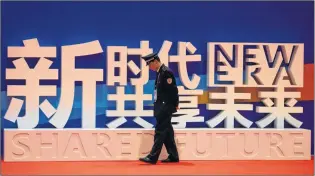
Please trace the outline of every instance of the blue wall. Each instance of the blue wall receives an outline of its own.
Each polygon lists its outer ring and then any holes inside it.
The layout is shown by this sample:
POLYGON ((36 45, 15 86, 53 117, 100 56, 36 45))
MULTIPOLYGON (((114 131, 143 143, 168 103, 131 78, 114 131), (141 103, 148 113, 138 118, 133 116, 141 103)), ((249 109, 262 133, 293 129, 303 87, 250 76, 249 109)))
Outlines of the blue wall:
MULTIPOLYGON (((53 64, 53 68, 60 68, 60 60, 61 46, 99 40, 105 52, 95 56, 93 61, 86 62, 78 60, 76 67, 99 68, 104 68, 104 82, 100 82, 96 93, 105 95, 114 91, 113 87, 106 86, 106 47, 115 45, 135 48, 139 47, 141 40, 149 40, 151 48, 158 52, 164 40, 168 40, 173 42, 170 54, 174 56, 177 52, 177 41, 184 41, 191 42, 197 49, 196 53, 202 55, 202 64, 191 64, 188 68, 190 74, 195 73, 202 77, 199 88, 206 90, 206 76, 207 71, 206 64, 207 42, 277 42, 304 43, 305 64, 314 63, 314 7, 313 2, 1 2, 1 23, 2 28, 1 39, 1 80, 2 128, 16 128, 16 124, 3 119, 9 100, 6 96, 7 84, 23 84, 23 81, 5 81, 5 68, 13 68, 12 60, 7 60, 7 46, 22 46, 22 40, 33 38, 38 38, 41 46, 57 46, 57 58, 53 64)), ((298 119, 304 122, 301 128, 314 130, 314 101, 301 101, 297 105, 304 106, 304 114, 293 115, 298 119)), ((81 91, 80 84, 76 84, 75 101, 73 111, 65 128, 81 127, 81 91)), ((106 117, 105 111, 114 107, 114 102, 108 102, 105 98, 97 97, 97 127, 102 128, 109 122, 116 118, 106 117)), ((205 116, 205 120, 214 117, 219 111, 207 111, 205 105, 199 105, 201 115, 205 116)), ((256 121, 262 118, 265 114, 258 114, 254 112, 242 112, 242 114, 252 121, 256 121)), ((41 113, 38 128, 54 128, 51 124, 47 123, 47 118, 41 113)), ((145 87, 145 93, 152 93, 155 74, 150 73, 150 81, 145 87)), ((128 122, 120 127, 140 127, 133 122, 133 118, 127 118, 128 122)), ((207 128, 206 123, 188 123, 188 127, 194 127, 207 128)), ((177 66, 173 62, 170 66, 178 77, 177 66)), ((42 82, 46 84, 51 84, 60 86, 60 81, 42 82)), ((48 100, 53 102, 59 99, 59 95, 48 100)), ((127 91, 132 93, 133 87, 127 86, 127 91)), ((155 123, 154 118, 147 118, 149 122, 155 123)), ((125 108, 132 108, 134 104, 127 104, 125 108)), ((27 61, 32 67, 36 61, 27 61)), ((148 105, 153 102, 146 102, 145 108, 150 109, 148 105)), ((23 110, 20 115, 24 114, 23 110)), ((218 127, 222 127, 221 123, 218 127)), ((254 123, 253 127, 257 127, 254 123)))

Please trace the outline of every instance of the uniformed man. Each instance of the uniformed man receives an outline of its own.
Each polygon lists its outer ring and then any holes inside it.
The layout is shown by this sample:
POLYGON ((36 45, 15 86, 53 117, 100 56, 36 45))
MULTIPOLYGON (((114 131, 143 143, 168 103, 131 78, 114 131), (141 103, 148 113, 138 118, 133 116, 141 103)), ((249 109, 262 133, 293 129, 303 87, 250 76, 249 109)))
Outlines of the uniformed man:
POLYGON ((166 148, 169 155, 167 159, 161 161, 164 162, 179 162, 179 158, 177 148, 175 142, 174 135, 174 131, 171 122, 172 114, 178 110, 179 99, 178 95, 178 91, 175 78, 172 72, 168 67, 161 63, 157 53, 153 53, 146 56, 142 57, 146 62, 150 69, 157 72, 155 83, 154 96, 154 115, 156 119, 155 133, 154 138, 154 144, 149 155, 139 160, 147 163, 156 164, 158 160, 163 144, 164 144, 166 148))

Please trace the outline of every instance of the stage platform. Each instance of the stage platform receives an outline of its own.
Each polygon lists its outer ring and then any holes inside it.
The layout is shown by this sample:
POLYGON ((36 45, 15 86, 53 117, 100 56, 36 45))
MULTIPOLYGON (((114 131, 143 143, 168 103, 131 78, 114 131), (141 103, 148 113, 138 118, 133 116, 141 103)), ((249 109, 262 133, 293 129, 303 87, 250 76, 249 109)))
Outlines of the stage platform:
MULTIPOLYGON (((137 161, 139 157, 144 157, 149 153, 153 144, 154 129, 33 129, 27 130, 17 129, 5 129, 4 134, 4 161, 13 162, 42 161, 137 161)), ((175 129, 175 139, 181 161, 236 160, 311 160, 311 131, 306 129, 175 129)), ((164 146, 160 158, 162 159, 168 156, 164 146)))

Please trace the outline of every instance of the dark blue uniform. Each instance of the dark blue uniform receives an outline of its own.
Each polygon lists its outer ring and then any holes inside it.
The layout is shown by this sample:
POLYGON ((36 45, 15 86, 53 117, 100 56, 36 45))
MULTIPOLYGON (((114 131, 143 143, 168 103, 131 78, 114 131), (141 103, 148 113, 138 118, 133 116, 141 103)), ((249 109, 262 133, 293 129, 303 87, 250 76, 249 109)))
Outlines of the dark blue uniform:
MULTIPOLYGON (((174 137, 174 132, 171 121, 172 114, 176 112, 176 107, 178 107, 179 101, 178 91, 175 78, 172 71, 166 66, 162 64, 159 69, 157 73, 155 82, 154 99, 154 115, 156 119, 155 133, 154 138, 154 144, 148 156, 144 158, 140 158, 140 160, 148 163, 155 164, 159 157, 163 144, 164 144, 166 148, 169 155, 167 159, 161 162, 178 162, 179 158, 174 137)), ((157 53, 153 53, 141 58, 143 58, 146 61, 148 66, 155 59, 159 60, 157 53)))
POLYGON ((173 160, 178 160, 178 153, 175 142, 174 137, 174 131, 171 122, 172 114, 177 111, 176 108, 179 104, 178 91, 175 78, 171 70, 163 64, 160 68, 156 78, 155 85, 155 90, 157 94, 156 100, 154 104, 154 115, 156 119, 156 123, 154 140, 154 144, 150 153, 148 157, 154 161, 157 161, 161 151, 163 144, 164 144, 166 148, 170 158, 175 159, 173 160))

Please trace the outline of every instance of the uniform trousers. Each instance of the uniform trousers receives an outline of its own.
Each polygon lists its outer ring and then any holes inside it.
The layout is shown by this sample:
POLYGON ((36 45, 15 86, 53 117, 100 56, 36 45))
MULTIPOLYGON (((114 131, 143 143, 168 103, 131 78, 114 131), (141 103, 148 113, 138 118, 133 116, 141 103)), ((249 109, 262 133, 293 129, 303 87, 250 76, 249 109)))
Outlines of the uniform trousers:
POLYGON ((178 153, 174 137, 174 132, 173 127, 171 122, 172 114, 172 108, 173 106, 157 101, 154 105, 154 114, 156 119, 156 123, 154 139, 154 144, 149 155, 148 156, 151 160, 156 161, 157 161, 161 152, 163 144, 164 144, 169 155, 169 158, 174 159, 179 159, 178 153))

